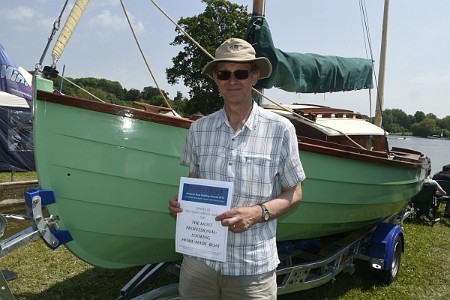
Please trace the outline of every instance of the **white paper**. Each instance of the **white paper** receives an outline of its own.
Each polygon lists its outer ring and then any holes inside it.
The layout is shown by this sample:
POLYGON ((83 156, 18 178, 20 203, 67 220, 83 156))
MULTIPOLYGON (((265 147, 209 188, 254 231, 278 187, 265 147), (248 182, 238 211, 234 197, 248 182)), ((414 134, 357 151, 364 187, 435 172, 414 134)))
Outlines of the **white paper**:
POLYGON ((215 221, 216 216, 230 209, 233 192, 233 182, 215 181, 195 178, 181 177, 180 182, 178 200, 183 211, 177 215, 176 228, 176 252, 203 258, 225 262, 227 245, 228 227, 222 226, 220 221, 215 221))

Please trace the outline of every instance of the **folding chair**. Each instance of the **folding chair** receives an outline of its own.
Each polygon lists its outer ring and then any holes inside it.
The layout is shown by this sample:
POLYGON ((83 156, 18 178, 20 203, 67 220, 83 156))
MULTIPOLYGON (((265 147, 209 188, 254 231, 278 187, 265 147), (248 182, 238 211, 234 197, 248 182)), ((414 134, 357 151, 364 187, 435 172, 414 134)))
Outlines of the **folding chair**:
POLYGON ((436 185, 424 184, 420 192, 414 196, 411 200, 414 205, 417 219, 418 218, 423 215, 431 219, 432 226, 441 219, 436 218, 438 205, 437 201, 436 192, 436 185))
POLYGON ((450 196, 450 181, 444 180, 436 180, 437 183, 446 191, 447 195, 438 197, 437 200, 439 204, 444 203, 446 203, 445 212, 449 211, 450 207, 450 200, 449 202, 450 196))

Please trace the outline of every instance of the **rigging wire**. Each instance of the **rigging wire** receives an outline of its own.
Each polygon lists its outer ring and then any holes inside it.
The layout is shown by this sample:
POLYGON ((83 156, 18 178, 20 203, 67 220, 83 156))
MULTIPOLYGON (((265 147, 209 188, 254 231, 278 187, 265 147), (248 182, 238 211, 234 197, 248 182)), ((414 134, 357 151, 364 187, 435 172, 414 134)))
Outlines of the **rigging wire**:
POLYGON ((38 63, 36 64, 35 69, 37 72, 38 70, 41 71, 42 69, 42 64, 47 52, 51 42, 54 36, 59 29, 60 28, 60 24, 61 18, 66 7, 68 3, 68 0, 66 0, 61 11, 59 16, 57 19, 53 24, 52 32, 51 33, 46 46, 40 59, 38 63))
MULTIPOLYGON (((52 32, 51 33, 45 48, 41 57, 38 63, 36 64, 35 69, 36 72, 41 72, 42 70, 42 64, 50 45, 53 38, 58 30, 59 30, 62 16, 68 3, 68 0, 66 0, 60 13, 58 17, 53 24, 52 32)), ((97 100, 104 103, 106 102, 102 100, 96 96, 67 78, 64 78, 63 75, 58 75, 60 74, 54 73, 56 74, 67 81, 71 84, 80 89, 97 100)), ((52 66, 53 67, 55 67, 55 60, 52 66)), ((62 89, 62 79, 61 81, 61 91, 62 89)))
MULTIPOLYGON (((367 42, 366 44, 365 42, 366 48, 366 56, 367 54, 367 47, 368 47, 370 58, 372 62, 373 69, 373 73, 375 80, 375 88, 377 96, 379 96, 378 81, 377 75, 375 70, 374 61, 373 48, 371 42, 370 30, 369 30, 367 9, 365 0, 359 0, 359 4, 361 13, 361 19, 363 30, 364 35, 367 42)), ((370 106, 372 106, 372 99, 371 94, 369 89, 370 106)), ((382 113, 382 107, 379 107, 379 108, 382 113)), ((370 107, 370 113, 372 113, 372 109, 370 107)))
POLYGON ((54 46, 52 53, 52 57, 53 61, 52 66, 53 70, 55 67, 57 62, 61 56, 74 31, 78 24, 80 19, 82 16, 88 4, 89 4, 89 0, 77 0, 74 4, 62 30, 54 46))

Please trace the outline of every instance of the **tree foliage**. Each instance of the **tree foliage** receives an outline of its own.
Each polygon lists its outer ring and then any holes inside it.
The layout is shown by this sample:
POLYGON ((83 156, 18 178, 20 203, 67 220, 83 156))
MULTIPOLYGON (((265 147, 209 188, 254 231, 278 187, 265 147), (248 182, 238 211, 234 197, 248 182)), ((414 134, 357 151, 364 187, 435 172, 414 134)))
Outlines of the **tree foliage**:
MULTIPOLYGON (((142 91, 132 88, 129 90, 123 88, 119 82, 105 79, 89 78, 79 78, 77 79, 69 78, 65 82, 63 78, 63 87, 61 91, 64 94, 86 99, 97 100, 96 97, 105 102, 125 106, 132 106, 134 101, 140 101, 158 106, 166 106, 164 99, 161 94, 162 92, 173 108, 175 102, 169 98, 169 94, 163 90, 160 93, 157 88, 149 86, 148 87, 144 87, 142 91), (77 85, 69 84, 69 80, 77 85), (87 92, 83 91, 84 88, 87 92)), ((176 110, 182 114, 184 113, 185 105, 176 102, 176 106, 181 110, 176 110)), ((54 87, 61 87, 61 78, 57 78, 53 79, 54 87)), ((183 102, 187 102, 187 99, 183 96, 181 92, 177 92, 178 101, 183 102)))
POLYGON ((418 123, 425 119, 425 117, 426 117, 424 112, 420 111, 416 111, 416 113, 414 115, 415 123, 418 123))
POLYGON ((407 115, 402 109, 386 109, 383 113, 383 122, 382 127, 387 131, 393 133, 399 133, 410 132, 415 136, 426 137, 434 135, 448 137, 450 132, 450 115, 442 119, 438 119, 433 113, 426 114, 422 111, 418 111, 413 115, 407 115))
POLYGON ((383 111, 383 128, 388 131, 391 132, 401 132, 408 131, 410 128, 411 122, 410 124, 410 119, 406 113, 403 110, 399 109, 389 109, 391 110, 387 110, 383 111))
MULTIPOLYGON (((185 86, 190 88, 189 94, 190 98, 187 112, 191 114, 198 112, 205 114, 210 113, 219 109, 223 106, 218 90, 212 79, 205 75, 201 75, 201 70, 211 58, 195 45, 177 28, 177 35, 171 45, 178 46, 183 46, 183 50, 179 52, 177 56, 172 59, 173 67, 166 69, 168 82, 174 84, 182 80, 185 86)), ((244 38, 247 25, 250 19, 250 15, 247 11, 247 7, 234 4, 224 0, 202 0, 206 5, 205 11, 197 16, 182 18, 177 23, 203 47, 210 53, 214 55, 216 48, 225 40, 232 37, 244 38)))
POLYGON ((427 137, 432 135, 438 131, 438 128, 436 123, 436 119, 427 117, 426 118, 421 121, 421 122, 413 124, 411 129, 412 133, 414 136, 427 137))

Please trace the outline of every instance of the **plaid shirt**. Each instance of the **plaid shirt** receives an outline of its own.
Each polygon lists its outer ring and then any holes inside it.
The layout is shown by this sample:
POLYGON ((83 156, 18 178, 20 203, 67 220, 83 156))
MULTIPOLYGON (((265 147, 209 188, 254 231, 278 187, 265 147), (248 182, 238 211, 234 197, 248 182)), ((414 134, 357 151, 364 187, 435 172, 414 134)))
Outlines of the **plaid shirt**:
MULTIPOLYGON (((263 109, 254 102, 252 111, 243 129, 237 135, 230 125, 223 109, 200 119, 193 123, 187 136, 184 152, 181 158, 180 163, 189 166, 190 173, 204 179, 234 182, 234 192, 231 206, 251 206, 270 200, 280 194, 282 188, 292 188, 305 179, 305 175, 299 157, 297 140, 294 127, 287 119, 263 109)), ((228 232, 227 259, 225 263, 211 260, 199 259, 222 274, 235 276, 260 274, 274 270, 279 263, 276 245, 276 220, 271 220, 267 222, 254 224, 246 232, 240 233, 228 232)))

